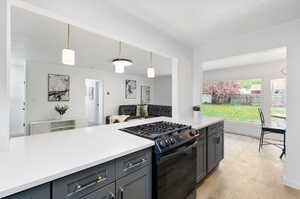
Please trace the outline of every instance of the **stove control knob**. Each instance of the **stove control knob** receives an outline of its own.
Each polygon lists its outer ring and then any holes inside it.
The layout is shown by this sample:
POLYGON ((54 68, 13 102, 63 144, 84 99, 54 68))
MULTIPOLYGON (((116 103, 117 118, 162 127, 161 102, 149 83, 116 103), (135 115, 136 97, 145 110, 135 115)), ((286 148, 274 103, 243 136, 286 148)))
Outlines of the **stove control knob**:
POLYGON ((159 140, 159 142, 158 143, 161 148, 165 148, 166 146, 166 144, 164 140, 159 140))
POLYGON ((172 138, 167 138, 166 137, 165 142, 167 145, 171 145, 172 144, 171 139, 172 138))
POLYGON ((176 140, 172 137, 171 136, 170 140, 172 144, 175 144, 176 142, 176 140))
POLYGON ((194 136, 197 135, 197 131, 196 130, 192 130, 191 132, 190 130, 190 136, 194 136))

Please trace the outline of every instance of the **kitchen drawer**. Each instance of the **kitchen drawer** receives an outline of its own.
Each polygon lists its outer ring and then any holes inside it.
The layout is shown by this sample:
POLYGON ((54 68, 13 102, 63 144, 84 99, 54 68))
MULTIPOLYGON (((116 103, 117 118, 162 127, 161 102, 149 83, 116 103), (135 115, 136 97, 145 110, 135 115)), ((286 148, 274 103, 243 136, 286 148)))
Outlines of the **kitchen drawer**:
POLYGON ((152 158, 152 149, 148 149, 146 150, 140 151, 123 157, 117 160, 116 169, 116 174, 117 178, 120 178, 138 170, 141 168, 142 168, 147 165, 151 164, 152 158))
POLYGON ((65 199, 63 198, 77 199, 102 187, 106 185, 115 181, 115 163, 116 162, 112 161, 107 163, 76 173, 54 181, 52 191, 53 199, 65 199))

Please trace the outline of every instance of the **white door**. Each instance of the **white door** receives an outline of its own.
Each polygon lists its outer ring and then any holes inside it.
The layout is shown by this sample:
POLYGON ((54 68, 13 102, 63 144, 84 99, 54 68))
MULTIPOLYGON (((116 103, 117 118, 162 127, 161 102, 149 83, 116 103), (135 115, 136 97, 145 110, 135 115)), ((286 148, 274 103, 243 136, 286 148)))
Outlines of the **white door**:
POLYGON ((96 96, 97 110, 96 108, 97 114, 96 112, 97 122, 98 124, 102 124, 104 123, 103 120, 103 113, 104 115, 103 110, 104 109, 103 102, 103 98, 104 90, 103 83, 101 81, 97 81, 96 84, 96 96))
POLYGON ((86 89, 87 93, 86 98, 86 106, 88 121, 89 126, 101 124, 103 123, 103 86, 102 82, 101 82, 97 80, 93 80, 87 79, 86 82, 86 89))
POLYGON ((10 76, 10 135, 13 136, 20 136, 25 135, 25 110, 26 106, 25 97, 25 90, 26 86, 25 81, 25 66, 21 66, 17 65, 19 66, 13 66, 11 67, 10 76))

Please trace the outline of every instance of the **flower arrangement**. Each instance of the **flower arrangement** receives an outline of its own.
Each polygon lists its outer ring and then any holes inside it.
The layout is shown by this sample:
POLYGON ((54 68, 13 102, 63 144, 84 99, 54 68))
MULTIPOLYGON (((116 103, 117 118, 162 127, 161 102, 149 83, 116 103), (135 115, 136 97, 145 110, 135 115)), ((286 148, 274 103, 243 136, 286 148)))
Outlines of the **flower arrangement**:
POLYGON ((55 110, 58 112, 61 117, 66 113, 69 108, 67 105, 63 104, 62 105, 58 104, 55 106, 55 110))

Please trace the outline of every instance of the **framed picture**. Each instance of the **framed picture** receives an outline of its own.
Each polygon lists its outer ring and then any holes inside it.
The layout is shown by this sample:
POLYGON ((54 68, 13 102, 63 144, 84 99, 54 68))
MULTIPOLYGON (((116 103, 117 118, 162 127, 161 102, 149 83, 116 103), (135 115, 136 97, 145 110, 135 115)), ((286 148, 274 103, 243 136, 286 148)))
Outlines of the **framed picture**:
POLYGON ((136 99, 137 97, 137 84, 136 80, 126 80, 125 83, 126 90, 125 91, 125 95, 126 99, 136 99))
POLYGON ((54 101, 70 101, 70 76, 66 75, 50 74, 48 74, 48 100, 49 102, 54 101))
POLYGON ((149 86, 141 86, 141 104, 150 104, 150 98, 151 90, 150 92, 151 87, 149 86))

